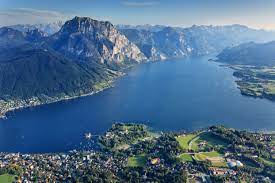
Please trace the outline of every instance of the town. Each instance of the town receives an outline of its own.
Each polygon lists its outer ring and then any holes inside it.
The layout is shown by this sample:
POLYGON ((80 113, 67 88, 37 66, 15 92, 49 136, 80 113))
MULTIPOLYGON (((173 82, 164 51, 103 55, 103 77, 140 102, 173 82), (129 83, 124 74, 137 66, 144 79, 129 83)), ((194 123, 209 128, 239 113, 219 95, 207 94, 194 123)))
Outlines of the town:
MULTIPOLYGON (((99 148, 94 148, 63 153, 33 154, 7 153, 0 153, 0 182, 109 182, 270 182, 275 181, 275 134, 271 132, 268 133, 241 131, 221 126, 213 126, 192 132, 160 132, 152 130, 147 125, 132 123, 115 123, 106 133, 98 137, 96 141, 99 148)), ((87 137, 87 141, 92 140, 87 137)))

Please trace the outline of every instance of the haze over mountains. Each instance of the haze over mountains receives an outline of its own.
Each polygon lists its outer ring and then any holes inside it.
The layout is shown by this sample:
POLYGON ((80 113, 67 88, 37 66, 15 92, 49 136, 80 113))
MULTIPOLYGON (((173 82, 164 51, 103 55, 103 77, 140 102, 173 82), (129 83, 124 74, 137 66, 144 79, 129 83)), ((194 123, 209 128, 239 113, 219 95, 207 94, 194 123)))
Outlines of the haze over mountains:
POLYGON ((122 28, 121 32, 125 34, 128 39, 138 45, 140 49, 144 52, 147 57, 154 60, 164 59, 174 57, 195 56, 208 54, 213 53, 217 53, 228 47, 232 47, 242 43, 253 41, 258 42, 267 42, 275 39, 275 32, 270 32, 268 31, 251 29, 245 26, 239 25, 231 25, 227 26, 194 26, 187 28, 181 28, 165 27, 159 31, 151 31, 147 29, 122 28))
POLYGON ((223 50, 217 57, 219 62, 223 62, 231 64, 249 65, 258 66, 275 66, 275 41, 271 41, 273 42, 263 43, 259 43, 251 42, 242 44, 232 48, 228 48, 223 50))
POLYGON ((221 26, 194 26, 187 28, 177 28, 161 26, 114 26, 109 22, 99 21, 86 17, 76 17, 66 22, 59 30, 59 23, 55 26, 19 25, 0 28, 0 91, 1 95, 0 104, 0 115, 14 108, 23 107, 48 103, 93 93, 104 88, 108 87, 113 78, 118 76, 121 69, 131 65, 154 60, 163 60, 171 58, 178 58, 216 53, 228 47, 236 46, 239 44, 251 41, 260 42, 265 42, 275 40, 275 32, 270 32, 262 30, 255 30, 241 25, 221 26))
POLYGON ((59 31, 62 26, 63 26, 63 22, 61 21, 57 21, 59 22, 55 22, 44 24, 20 24, 9 26, 7 27, 12 28, 18 30, 22 32, 26 32, 28 31, 37 29, 49 35, 51 35, 59 31))

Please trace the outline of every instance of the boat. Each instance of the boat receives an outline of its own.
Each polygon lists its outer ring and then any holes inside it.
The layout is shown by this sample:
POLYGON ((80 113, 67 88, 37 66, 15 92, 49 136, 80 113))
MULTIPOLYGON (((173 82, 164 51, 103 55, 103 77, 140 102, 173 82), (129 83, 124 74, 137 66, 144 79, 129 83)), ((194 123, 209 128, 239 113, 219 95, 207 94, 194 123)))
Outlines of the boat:
POLYGON ((91 133, 85 133, 85 138, 87 139, 91 139, 92 135, 91 133))

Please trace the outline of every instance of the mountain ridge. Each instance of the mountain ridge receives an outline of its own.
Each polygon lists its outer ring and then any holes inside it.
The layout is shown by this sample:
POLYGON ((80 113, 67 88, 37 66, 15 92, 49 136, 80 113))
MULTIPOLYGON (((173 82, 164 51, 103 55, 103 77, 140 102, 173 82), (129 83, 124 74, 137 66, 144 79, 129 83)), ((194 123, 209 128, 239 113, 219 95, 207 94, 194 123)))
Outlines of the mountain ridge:
POLYGON ((150 30, 146 29, 122 28, 120 31, 125 34, 127 38, 138 46, 145 54, 149 59, 154 60, 164 60, 168 58, 175 57, 180 57, 193 56, 204 55, 209 54, 215 52, 215 53, 219 52, 228 47, 232 47, 242 43, 251 41, 262 42, 266 42, 270 41, 275 40, 275 32, 269 31, 252 29, 242 25, 213 26, 200 26, 194 25, 191 27, 184 28, 174 27, 165 27, 158 31, 150 30), (165 40, 162 39, 166 36, 165 40))
POLYGON ((217 61, 222 62, 224 62, 230 64, 250 65, 257 66, 275 66, 275 51, 274 53, 275 47, 275 41, 270 41, 272 42, 262 43, 249 42, 247 43, 241 44, 235 47, 224 49, 221 53, 217 55, 217 61))

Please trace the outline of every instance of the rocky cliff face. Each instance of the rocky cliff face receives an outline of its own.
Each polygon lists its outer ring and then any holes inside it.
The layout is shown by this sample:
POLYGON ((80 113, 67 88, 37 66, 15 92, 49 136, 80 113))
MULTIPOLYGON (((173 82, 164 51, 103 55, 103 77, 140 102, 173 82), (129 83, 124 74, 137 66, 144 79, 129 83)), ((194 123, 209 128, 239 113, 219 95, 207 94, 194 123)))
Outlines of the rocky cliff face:
POLYGON ((146 56, 152 60, 161 60, 169 58, 190 56, 207 55, 205 54, 217 53, 228 47, 232 47, 243 43, 251 41, 260 42, 265 42, 275 40, 275 32, 271 32, 262 30, 257 30, 249 28, 245 26, 240 25, 218 26, 197 26, 193 26, 188 28, 164 27, 157 30, 153 27, 147 27, 146 29, 142 29, 137 27, 118 26, 123 34, 125 34, 128 39, 139 47, 146 56))
POLYGON ((103 63, 113 62, 118 63, 122 63, 123 61, 127 61, 140 62, 146 59, 144 55, 137 46, 132 43, 122 34, 109 22, 98 21, 87 17, 76 17, 71 20, 66 22, 63 26, 60 31, 53 35, 49 38, 48 43, 52 48, 61 53, 65 55, 79 60, 90 61, 97 61, 103 63))
POLYGON ((48 34, 44 32, 40 31, 42 30, 36 29, 32 29, 34 30, 30 30, 26 32, 26 39, 31 42, 38 42, 43 41, 47 36, 48 38, 48 34))
POLYGON ((147 57, 151 60, 164 60, 170 58, 180 57, 184 57, 190 55, 190 48, 186 44, 185 40, 185 36, 182 32, 170 27, 166 27, 159 31, 155 31, 155 29, 151 30, 129 29, 122 29, 121 31, 134 43, 138 46, 147 57))

